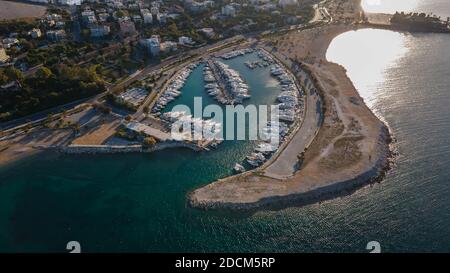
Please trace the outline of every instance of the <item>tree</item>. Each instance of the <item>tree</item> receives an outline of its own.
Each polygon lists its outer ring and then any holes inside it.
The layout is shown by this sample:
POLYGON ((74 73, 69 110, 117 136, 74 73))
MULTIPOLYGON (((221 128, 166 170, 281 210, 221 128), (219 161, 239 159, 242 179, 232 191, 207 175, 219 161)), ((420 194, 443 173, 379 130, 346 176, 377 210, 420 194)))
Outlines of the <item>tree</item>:
POLYGON ((125 15, 123 11, 121 10, 120 10, 116 12, 116 16, 119 18, 123 17, 125 15))
POLYGON ((6 84, 8 81, 8 77, 5 75, 3 70, 0 70, 0 85, 6 84))
POLYGON ((49 68, 45 67, 41 67, 36 73, 36 75, 37 77, 42 79, 46 79, 50 78, 53 74, 51 70, 49 68))
POLYGON ((16 80, 20 81, 23 80, 23 76, 20 70, 17 69, 11 66, 4 70, 5 75, 7 76, 9 80, 16 80))
POLYGON ((145 138, 144 138, 143 142, 143 146, 146 147, 151 147, 155 145, 157 141, 152 137, 147 137, 145 138))
POLYGON ((72 127, 73 127, 73 128, 76 133, 80 132, 80 126, 78 122, 77 122, 75 123, 74 123, 72 127))

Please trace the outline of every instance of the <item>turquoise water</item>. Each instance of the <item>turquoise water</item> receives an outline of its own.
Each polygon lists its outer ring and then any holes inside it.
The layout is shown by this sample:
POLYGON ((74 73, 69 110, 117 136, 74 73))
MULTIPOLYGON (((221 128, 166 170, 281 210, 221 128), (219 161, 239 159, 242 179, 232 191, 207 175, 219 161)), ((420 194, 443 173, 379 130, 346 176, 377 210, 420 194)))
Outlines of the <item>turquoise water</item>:
MULTIPOLYGON (((450 252, 450 119, 450 54, 450 36, 435 34, 406 34, 376 30, 365 30, 347 33, 335 40, 329 49, 328 58, 345 66, 351 79, 373 111, 388 123, 397 141, 396 146, 400 154, 395 167, 380 184, 364 188, 350 196, 300 208, 291 208, 278 211, 264 211, 253 214, 196 211, 186 207, 186 193, 217 178, 230 174, 234 163, 244 158, 247 150, 251 150, 251 143, 225 142, 215 151, 201 154, 186 150, 170 150, 149 154, 84 156, 67 156, 44 153, 0 170, 0 251, 64 251, 67 241, 78 240, 84 251, 173 252, 184 251, 243 252, 344 252, 365 252, 367 242, 374 240, 380 241, 382 250, 388 252, 433 251, 450 252)), ((270 103, 278 90, 263 71, 253 72, 262 74, 253 76, 252 72, 243 71, 243 76, 250 82, 252 99, 270 103)), ((201 78, 194 75, 186 88, 201 93, 201 82, 201 78)), ((180 99, 190 103, 185 93, 180 99)))
MULTIPOLYGON (((81 155, 72 156, 47 153, 34 157, 4 168, 0 173, 1 180, 0 191, 0 251, 64 251, 66 242, 72 240, 80 241, 85 251, 192 251, 213 250, 202 243, 202 238, 209 237, 215 228, 211 222, 234 221, 236 215, 225 219, 221 213, 206 213, 186 208, 185 204, 187 192, 207 183, 231 174, 234 163, 243 161, 248 154, 252 152, 255 144, 249 141, 226 141, 213 151, 199 153, 183 149, 166 150, 150 154, 104 155, 95 156, 81 155)), ((258 105, 274 103, 280 88, 276 80, 271 77, 268 68, 249 69, 243 64, 247 60, 256 60, 256 53, 224 62, 240 72, 242 77, 249 85, 252 97, 245 104, 252 103, 258 105)), ((203 66, 199 66, 191 75, 182 91, 182 96, 167 107, 168 111, 176 104, 184 104, 192 108, 194 96, 202 96, 204 105, 215 103, 205 92, 202 71, 203 66)), ((213 238, 219 242, 215 251, 220 251, 227 238, 213 238)))

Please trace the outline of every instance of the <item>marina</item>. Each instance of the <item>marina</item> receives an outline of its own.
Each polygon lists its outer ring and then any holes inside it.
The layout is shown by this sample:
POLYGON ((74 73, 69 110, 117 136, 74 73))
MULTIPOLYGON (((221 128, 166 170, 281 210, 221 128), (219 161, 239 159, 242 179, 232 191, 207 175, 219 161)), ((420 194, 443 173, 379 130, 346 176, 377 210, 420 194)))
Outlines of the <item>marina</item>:
POLYGON ((279 145, 285 141, 290 133, 296 120, 300 122, 304 112, 304 92, 297 82, 294 76, 281 64, 271 56, 271 54, 262 49, 257 49, 256 54, 259 60, 249 60, 243 63, 252 70, 251 66, 255 64, 260 64, 259 67, 269 67, 270 75, 277 80, 280 86, 280 92, 276 98, 278 114, 275 117, 276 123, 269 121, 260 131, 259 137, 262 142, 259 142, 257 146, 251 154, 246 157, 246 162, 250 168, 255 168, 259 167, 271 157, 278 149, 279 145), (274 140, 277 140, 277 145, 270 143, 274 140), (268 65, 262 65, 263 63, 268 65))
POLYGON ((207 93, 218 101, 223 104, 241 104, 246 99, 250 99, 249 87, 241 77, 239 73, 225 64, 217 60, 208 60, 205 68, 204 69, 204 74, 205 80, 208 84, 205 85, 205 89, 207 93))
POLYGON ((159 115, 161 110, 165 108, 167 104, 173 101, 181 95, 181 90, 185 84, 186 81, 192 72, 198 65, 198 63, 194 63, 189 65, 176 74, 166 88, 161 94, 156 101, 155 106, 151 109, 151 113, 156 114, 154 115, 159 115))
POLYGON ((229 52, 226 53, 219 56, 219 58, 221 58, 225 60, 228 60, 254 52, 255 51, 251 48, 246 48, 244 49, 236 50, 229 52))
MULTIPOLYGON (((105 9, 93 2, 83 2, 81 8, 51 5, 48 10, 63 9, 68 39, 54 43, 45 33, 54 26, 39 22, 42 38, 27 37, 27 26, 11 24, 7 31, 19 38, 21 45, 6 52, 21 70, 38 49, 37 60, 52 73, 38 67, 12 83, 23 91, 8 90, 8 97, 15 100, 10 109, 19 114, 31 106, 54 101, 63 109, 14 120, 0 137, 0 203, 0 247, 2 252, 70 252, 67 242, 79 242, 82 252, 209 253, 251 253, 380 252, 448 252, 450 235, 448 178, 450 174, 449 112, 449 36, 441 34, 411 34, 407 31, 388 31, 366 23, 373 19, 383 21, 396 11, 418 18, 449 17, 448 0, 361 1, 377 10, 362 10, 360 1, 306 1, 264 1, 217 4, 206 13, 194 14, 189 3, 179 8, 171 2, 157 1, 139 18, 140 3, 114 3, 105 9), (94 70, 104 79, 108 91, 66 108, 55 91, 46 87, 64 78, 60 59, 78 75, 73 87, 94 70), (218 122, 216 110, 233 108, 232 104, 244 109, 248 106, 269 106, 276 119, 251 121, 236 114, 234 123, 218 122), (87 39, 89 28, 79 14, 86 6, 92 7, 99 22, 113 27, 107 46, 87 39), (236 72, 247 88, 249 98, 236 102, 227 81, 217 80, 220 72, 215 61, 236 72), (134 49, 143 50, 133 39, 159 36, 160 46, 146 49, 142 55, 134 49), (246 129, 244 140, 213 138, 221 132, 228 132, 229 127, 246 129), (176 40, 178 33, 180 46, 174 51, 162 53, 176 40), (274 10, 260 10, 253 16, 249 9, 273 6, 274 10), (125 34, 126 28, 134 25, 136 36, 125 34), (122 28, 120 12, 131 20, 122 28), (246 138, 256 126, 259 138, 246 138), (153 18, 159 5, 156 23, 139 23, 153 18), (101 22, 103 11, 112 14, 107 21, 101 22), (77 44, 82 56, 72 56, 77 44), (297 9, 281 7, 295 2, 297 9), (49 48, 39 47, 47 37, 49 48), (172 134, 181 125, 192 126, 172 134), (146 53, 159 49, 159 57, 146 53), (51 95, 35 97, 33 92, 51 95), (169 17, 180 13, 180 20, 169 17), (211 132, 210 139, 201 128, 211 132), (386 5, 392 10, 379 10, 386 5)), ((83 90, 94 91, 89 80, 83 90)), ((193 5, 211 4, 197 0, 193 5)))

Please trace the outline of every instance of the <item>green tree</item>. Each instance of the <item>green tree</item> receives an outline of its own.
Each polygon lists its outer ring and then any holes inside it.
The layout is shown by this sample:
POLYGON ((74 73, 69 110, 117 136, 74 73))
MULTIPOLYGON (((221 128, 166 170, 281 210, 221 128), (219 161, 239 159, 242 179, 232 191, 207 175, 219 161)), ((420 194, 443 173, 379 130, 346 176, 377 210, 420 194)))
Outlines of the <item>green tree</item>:
POLYGON ((45 67, 41 67, 36 73, 36 75, 37 77, 42 79, 46 79, 50 78, 53 74, 51 70, 49 68, 45 67))
POLYGON ((23 75, 20 70, 17 69, 11 66, 11 67, 6 68, 4 72, 6 76, 7 76, 9 80, 15 80, 22 81, 23 79, 23 75))

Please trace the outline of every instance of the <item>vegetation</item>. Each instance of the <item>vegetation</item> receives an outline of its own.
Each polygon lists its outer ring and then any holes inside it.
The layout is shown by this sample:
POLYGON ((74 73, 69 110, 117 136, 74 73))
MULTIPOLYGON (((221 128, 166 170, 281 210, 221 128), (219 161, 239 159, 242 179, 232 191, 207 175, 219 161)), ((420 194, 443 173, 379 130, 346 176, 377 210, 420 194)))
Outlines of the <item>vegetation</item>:
POLYGON ((154 139, 156 138, 150 137, 145 137, 142 142, 143 146, 144 147, 148 148, 153 146, 158 142, 154 139))
POLYGON ((35 19, 27 20, 20 19, 22 20, 10 20, 0 21, 0 36, 7 36, 11 33, 17 33, 21 36, 27 36, 28 31, 29 31, 39 26, 39 22, 35 19))
POLYGON ((95 109, 99 111, 102 113, 106 114, 110 114, 112 110, 111 108, 101 103, 96 103, 94 104, 93 105, 94 109, 95 109))
POLYGON ((428 15, 424 13, 412 13, 396 12, 391 19, 391 23, 396 26, 399 27, 417 31, 427 31, 446 32, 450 32, 450 30, 448 27, 449 22, 449 18, 447 18, 447 22, 443 22, 439 17, 428 15))
POLYGON ((61 64, 56 64, 50 67, 42 67, 35 73, 31 76, 25 78, 21 72, 13 67, 9 67, 5 69, 0 69, 0 81, 3 83, 14 81, 20 88, 13 90, 0 93, 0 122, 23 116, 30 114, 79 99, 94 95, 106 90, 103 81, 97 76, 97 67, 93 66, 87 68, 83 68, 61 64))
POLYGON ((125 139, 131 141, 135 140, 136 139, 136 135, 135 134, 131 134, 127 133, 127 132, 124 127, 121 127, 116 133, 115 135, 120 138, 125 139))

